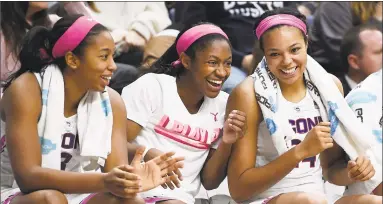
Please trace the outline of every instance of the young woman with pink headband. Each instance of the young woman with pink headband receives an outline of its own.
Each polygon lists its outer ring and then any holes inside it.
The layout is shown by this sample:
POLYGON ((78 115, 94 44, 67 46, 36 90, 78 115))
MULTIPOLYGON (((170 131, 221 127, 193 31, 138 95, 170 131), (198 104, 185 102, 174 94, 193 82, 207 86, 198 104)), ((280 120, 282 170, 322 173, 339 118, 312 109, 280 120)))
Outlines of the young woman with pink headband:
MULTIPOLYGON (((324 105, 316 103, 314 96, 318 90, 311 78, 307 78, 307 70, 311 70, 312 61, 307 54, 308 41, 306 19, 299 11, 283 8, 264 13, 256 22, 254 33, 259 40, 260 47, 265 56, 252 75, 235 88, 230 95, 227 106, 227 111, 234 110, 244 111, 247 115, 247 130, 244 136, 234 144, 228 167, 228 181, 230 193, 233 199, 240 203, 265 204, 320 204, 328 202, 325 195, 321 164, 319 154, 332 148, 334 143, 330 134, 334 125, 324 121, 322 113, 330 115, 328 112, 320 111, 324 105), (279 130, 279 135, 274 134, 279 130), (280 140, 274 138, 279 136, 280 140)), ((373 170, 372 165, 367 165, 363 172, 356 172, 361 169, 357 164, 350 174, 360 174, 363 179, 369 179, 373 170)), ((339 80, 333 76, 325 76, 331 78, 327 83, 333 83, 342 93, 342 86, 339 80)), ((364 157, 359 157, 359 161, 368 160, 364 157)), ((343 98, 340 94, 339 98, 343 98)))
POLYGON ((169 150, 175 151, 177 155, 185 157, 184 168, 180 171, 176 170, 169 174, 172 178, 172 182, 168 182, 163 186, 141 194, 144 199, 149 203, 173 204, 194 203, 194 198, 199 191, 201 184, 208 190, 217 188, 226 176, 227 163, 231 150, 231 144, 243 135, 245 128, 246 116, 243 112, 234 110, 229 112, 225 111, 228 95, 221 91, 222 85, 230 74, 232 58, 231 45, 227 36, 219 27, 211 24, 203 23, 186 29, 179 33, 175 43, 166 51, 164 55, 151 66, 150 73, 146 73, 133 83, 123 89, 122 95, 127 111, 127 131, 129 142, 133 142, 129 150, 134 152, 136 144, 144 145, 148 147, 144 157, 145 161, 153 158, 169 150))
POLYGON ((169 152, 145 163, 140 163, 144 148, 138 149, 132 162, 128 165, 126 134, 126 111, 122 100, 118 93, 107 86, 111 76, 116 69, 113 57, 115 47, 113 39, 107 29, 95 21, 84 16, 71 16, 60 19, 51 30, 44 27, 33 27, 27 34, 23 41, 19 58, 22 67, 11 77, 6 85, 1 110, 2 127, 1 152, 1 204, 29 203, 34 204, 46 203, 53 204, 102 204, 106 203, 123 204, 146 203, 136 195, 166 182, 166 174, 175 168, 183 167, 179 158, 170 158, 175 153, 169 152))

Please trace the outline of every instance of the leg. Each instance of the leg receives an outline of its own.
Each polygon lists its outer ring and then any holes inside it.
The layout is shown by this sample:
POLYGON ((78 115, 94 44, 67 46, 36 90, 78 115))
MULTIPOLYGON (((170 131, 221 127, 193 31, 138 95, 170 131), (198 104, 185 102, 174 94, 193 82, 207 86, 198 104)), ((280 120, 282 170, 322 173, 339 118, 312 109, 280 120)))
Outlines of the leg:
POLYGON ((186 204, 184 202, 177 200, 166 200, 168 201, 164 201, 156 202, 156 204, 186 204))
POLYGON ((54 190, 40 190, 24 195, 19 195, 15 197, 11 200, 10 204, 26 204, 24 203, 33 204, 68 204, 68 202, 65 195, 62 193, 58 191, 54 190))
POLYGON ((289 193, 281 194, 273 198, 266 203, 269 204, 298 204, 296 203, 303 204, 327 204, 327 201, 324 195, 314 194, 315 193, 296 192, 293 192, 289 193))
POLYGON ((88 201, 87 202, 83 202, 80 204, 106 204, 104 203, 111 204, 145 204, 144 200, 138 197, 132 198, 130 199, 120 198, 109 193, 99 193, 94 196, 88 201))
POLYGON ((371 195, 353 195, 351 196, 345 196, 336 201, 335 204, 367 204, 365 203, 372 204, 382 204, 382 198, 381 196, 371 195))

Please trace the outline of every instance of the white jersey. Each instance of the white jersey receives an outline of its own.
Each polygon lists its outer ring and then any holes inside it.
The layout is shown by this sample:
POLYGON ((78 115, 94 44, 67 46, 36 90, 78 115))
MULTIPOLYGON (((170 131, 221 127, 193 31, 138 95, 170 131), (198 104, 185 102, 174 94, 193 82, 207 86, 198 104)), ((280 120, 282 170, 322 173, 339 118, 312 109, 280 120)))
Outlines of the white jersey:
MULTIPOLYGON (((77 132, 77 114, 68 118, 65 118, 63 123, 64 131, 61 136, 62 140, 61 145, 61 170, 66 171, 77 172, 81 172, 81 167, 80 163, 81 159, 79 146, 79 142, 77 132)), ((5 139, 5 123, 2 122, 2 126, 1 130, 2 140, 1 165, 1 203, 10 196, 21 191, 17 187, 13 185, 14 178, 10 163, 8 156, 8 152, 6 148, 5 139)), ((78 203, 91 194, 66 194, 69 203, 78 203)))
MULTIPOLYGON (((319 159, 319 155, 304 159, 288 174, 284 178, 267 190, 251 200, 263 199, 283 193, 298 191, 323 193, 324 192, 322 176, 322 171, 319 159)), ((291 143, 291 147, 297 145, 302 141, 303 141, 307 133, 320 122, 322 122, 322 119, 320 115, 319 108, 310 95, 308 91, 306 91, 306 96, 299 103, 294 103, 287 101, 279 90, 278 95, 278 99, 282 108, 285 109, 289 124, 295 133, 296 133, 294 137, 291 141, 285 141, 291 143)), ((256 167, 264 166, 277 158, 278 154, 276 149, 273 143, 269 132, 264 121, 260 125, 258 135, 256 167)))
POLYGON ((222 92, 215 98, 211 98, 205 97, 202 105, 197 113, 193 114, 189 113, 178 94, 175 77, 163 74, 155 74, 151 73, 143 76, 138 79, 133 83, 123 89, 122 96, 126 106, 128 119, 133 121, 143 127, 135 140, 135 143, 151 148, 156 148, 163 152, 173 151, 176 152, 176 156, 185 156, 184 166, 181 170, 184 179, 181 183, 181 188, 173 190, 163 189, 161 186, 148 192, 141 194, 142 198, 159 197, 165 197, 180 200, 187 203, 194 203, 194 196, 198 193, 201 184, 200 177, 200 172, 208 155, 210 148, 217 148, 220 134, 223 127, 224 121, 225 110, 228 94, 222 92))

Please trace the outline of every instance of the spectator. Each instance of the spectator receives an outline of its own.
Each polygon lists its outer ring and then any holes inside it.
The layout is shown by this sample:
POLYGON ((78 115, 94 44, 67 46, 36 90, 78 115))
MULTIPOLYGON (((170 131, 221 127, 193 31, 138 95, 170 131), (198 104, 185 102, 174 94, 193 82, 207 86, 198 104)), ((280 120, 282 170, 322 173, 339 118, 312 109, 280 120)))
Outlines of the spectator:
POLYGON ((309 54, 325 68, 329 72, 341 78, 347 71, 341 68, 340 55, 340 45, 344 35, 351 27, 370 21, 377 21, 381 23, 381 6, 382 2, 337 2, 321 2, 314 16, 314 23, 312 28, 310 31, 310 39, 309 54), (376 13, 380 8, 380 14, 376 13))
POLYGON ((371 74, 377 71, 382 68, 382 33, 378 26, 374 24, 364 24, 352 28, 347 32, 343 39, 341 43, 340 52, 340 56, 342 69, 347 70, 346 74, 340 77, 343 87, 345 96, 358 84, 361 82, 371 74))
POLYGON ((155 35, 171 24, 168 12, 164 2, 94 2, 94 8, 98 10, 98 12, 93 11, 92 14, 94 18, 105 25, 111 32, 119 52, 115 58, 116 62, 132 65, 136 67, 140 66, 142 61, 143 51, 148 41, 155 35))

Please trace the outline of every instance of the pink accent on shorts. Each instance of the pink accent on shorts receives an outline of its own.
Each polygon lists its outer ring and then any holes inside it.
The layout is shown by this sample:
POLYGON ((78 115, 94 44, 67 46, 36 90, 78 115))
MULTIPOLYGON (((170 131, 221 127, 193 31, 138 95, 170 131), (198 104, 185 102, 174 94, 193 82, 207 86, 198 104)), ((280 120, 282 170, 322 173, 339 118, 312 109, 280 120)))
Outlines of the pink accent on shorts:
POLYGON ((99 193, 94 193, 92 194, 91 194, 84 199, 82 200, 80 204, 88 204, 86 203, 96 195, 99 193))
POLYGON ((17 196, 23 194, 20 192, 17 193, 10 196, 5 200, 3 204, 9 204, 12 200, 14 198, 17 196))

